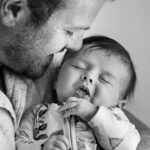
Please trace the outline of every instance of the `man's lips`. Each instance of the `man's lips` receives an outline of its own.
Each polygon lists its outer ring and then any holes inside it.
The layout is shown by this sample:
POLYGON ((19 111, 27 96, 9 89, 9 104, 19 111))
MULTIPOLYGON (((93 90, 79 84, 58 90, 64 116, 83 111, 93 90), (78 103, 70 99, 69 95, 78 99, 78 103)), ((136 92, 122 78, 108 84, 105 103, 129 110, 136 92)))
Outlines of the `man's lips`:
POLYGON ((84 97, 90 97, 90 92, 88 88, 84 86, 82 86, 78 87, 75 91, 75 94, 78 96, 83 98, 84 97))

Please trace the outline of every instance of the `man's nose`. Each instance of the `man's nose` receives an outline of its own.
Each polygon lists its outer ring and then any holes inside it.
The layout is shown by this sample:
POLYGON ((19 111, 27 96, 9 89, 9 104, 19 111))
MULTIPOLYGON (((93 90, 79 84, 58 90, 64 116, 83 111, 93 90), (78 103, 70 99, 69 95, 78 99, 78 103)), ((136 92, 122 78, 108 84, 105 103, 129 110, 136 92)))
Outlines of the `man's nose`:
POLYGON ((72 50, 73 51, 77 51, 81 48, 83 41, 83 34, 79 34, 81 35, 75 35, 71 37, 68 41, 67 48, 72 50))

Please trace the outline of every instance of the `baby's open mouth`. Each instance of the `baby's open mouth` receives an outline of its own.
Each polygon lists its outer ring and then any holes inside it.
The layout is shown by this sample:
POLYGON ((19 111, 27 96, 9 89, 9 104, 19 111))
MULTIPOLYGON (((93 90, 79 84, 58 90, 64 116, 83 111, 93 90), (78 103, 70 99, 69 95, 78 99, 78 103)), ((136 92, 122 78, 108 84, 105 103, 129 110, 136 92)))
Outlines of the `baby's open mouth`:
POLYGON ((77 96, 82 98, 86 97, 90 97, 90 92, 88 88, 84 86, 81 86, 77 88, 75 92, 77 96))

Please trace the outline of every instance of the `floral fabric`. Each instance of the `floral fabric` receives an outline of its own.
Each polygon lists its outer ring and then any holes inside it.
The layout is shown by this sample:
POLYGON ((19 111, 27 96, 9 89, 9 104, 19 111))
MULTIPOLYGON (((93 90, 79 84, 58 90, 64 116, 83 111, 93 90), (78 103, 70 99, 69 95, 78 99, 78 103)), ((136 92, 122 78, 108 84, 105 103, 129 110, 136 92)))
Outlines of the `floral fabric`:
MULTIPOLYGON (((70 119, 68 118, 65 119, 61 114, 56 111, 59 107, 58 105, 53 103, 54 104, 45 104, 37 105, 24 119, 21 123, 16 135, 17 148, 23 150, 24 148, 25 147, 29 149, 35 145, 36 145, 35 149, 36 148, 40 149, 42 145, 51 135, 56 134, 71 134, 70 131, 70 126, 68 129, 66 126, 66 121, 69 125, 70 123, 70 119), (37 145, 38 141, 44 141, 37 145)), ((96 150, 96 141, 92 129, 82 121, 80 119, 76 119, 75 125, 76 139, 78 150, 96 150)), ((69 140, 71 144, 71 140, 69 138, 69 140)))

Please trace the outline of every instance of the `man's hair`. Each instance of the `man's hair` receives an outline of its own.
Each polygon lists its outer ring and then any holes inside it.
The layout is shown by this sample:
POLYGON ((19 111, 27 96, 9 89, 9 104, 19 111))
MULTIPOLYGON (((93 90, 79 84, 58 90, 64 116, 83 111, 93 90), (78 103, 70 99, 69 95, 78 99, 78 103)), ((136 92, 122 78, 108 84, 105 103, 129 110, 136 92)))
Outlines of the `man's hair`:
MULTIPOLYGON (((119 43, 113 39, 110 38, 105 36, 92 36, 85 38, 83 41, 83 45, 81 49, 80 50, 84 49, 84 52, 91 51, 101 51, 105 52, 108 56, 110 55, 114 55, 119 56, 121 61, 128 67, 130 75, 130 79, 129 84, 126 89, 124 93, 123 99, 128 99, 128 100, 132 98, 134 94, 136 83, 137 78, 135 69, 133 63, 129 54, 125 48, 119 43), (84 45, 87 45, 85 48, 84 45)), ((73 57, 77 54, 78 56, 78 52, 74 52, 68 51, 67 52, 62 63, 65 62, 66 59, 73 57)))
POLYGON ((43 25, 53 13, 55 11, 58 9, 62 9, 60 8, 65 7, 65 3, 64 0, 27 0, 27 4, 29 9, 30 9, 31 13, 30 20, 28 22, 29 24, 34 26, 35 27, 39 27, 43 25))

